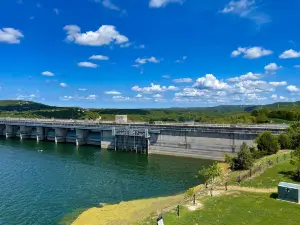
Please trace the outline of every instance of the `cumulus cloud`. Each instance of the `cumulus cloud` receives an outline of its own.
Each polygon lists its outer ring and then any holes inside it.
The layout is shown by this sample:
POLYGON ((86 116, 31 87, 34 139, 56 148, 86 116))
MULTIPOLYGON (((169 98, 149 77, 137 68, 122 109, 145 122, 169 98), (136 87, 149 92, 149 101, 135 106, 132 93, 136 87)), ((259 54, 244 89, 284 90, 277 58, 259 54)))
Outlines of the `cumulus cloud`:
POLYGON ((276 100, 278 97, 278 95, 276 94, 274 94, 270 97, 274 100, 276 100))
POLYGON ((248 73, 244 75, 238 76, 240 77, 229 78, 228 81, 231 82, 238 82, 248 80, 257 80, 261 78, 263 76, 260 74, 255 74, 251 72, 248 73))
POLYGON ((100 55, 94 55, 89 58, 89 59, 96 60, 103 60, 101 61, 105 60, 109 60, 109 57, 108 56, 100 55))
POLYGON ((84 100, 93 101, 97 99, 97 95, 93 94, 92 95, 84 96, 80 96, 76 95, 72 96, 63 96, 58 98, 62 101, 68 101, 72 100, 79 101, 84 100))
POLYGON ((190 78, 180 78, 178 79, 174 79, 173 82, 176 83, 190 83, 194 81, 190 78))
POLYGON ((235 1, 231 0, 220 12, 224 14, 232 14, 240 16, 242 18, 246 18, 252 20, 258 24, 262 24, 267 23, 271 21, 269 17, 269 16, 262 12, 258 11, 258 7, 255 3, 255 0, 237 0, 235 1))
POLYGON ((97 66, 99 65, 89 62, 79 62, 77 65, 80 67, 95 68, 99 67, 97 66))
POLYGON ((172 77, 169 75, 163 75, 162 77, 166 79, 170 79, 172 77))
POLYGON ((87 91, 87 89, 85 88, 79 88, 78 91, 87 91))
POLYGON ((16 96, 16 100, 32 100, 36 98, 38 97, 34 94, 31 94, 27 95, 17 94, 16 96))
POLYGON ((276 71, 282 68, 282 66, 279 66, 275 63, 271 63, 267 65, 263 68, 267 71, 276 71))
POLYGON ((278 98, 281 100, 287 101, 289 99, 287 97, 281 96, 278 98))
POLYGON ((42 75, 45 76, 50 76, 50 77, 54 76, 54 73, 53 73, 49 71, 46 71, 42 72, 42 75))
POLYGON ((164 7, 170 3, 177 3, 181 4, 185 1, 183 0, 150 0, 149 5, 152 8, 157 8, 164 7))
POLYGON ((114 91, 106 91, 105 94, 108 95, 121 95, 121 93, 117 91, 113 90, 114 91))
POLYGON ((11 44, 19 44, 21 38, 24 38, 24 36, 20 31, 13 28, 2 28, 4 29, 0 29, 0 42, 11 44))
POLYGON ((120 8, 114 4, 113 4, 111 0, 95 0, 95 2, 101 3, 103 6, 111 10, 120 11, 120 8))
POLYGON ((296 58, 300 58, 300 51, 298 52, 292 49, 288 50, 287 50, 282 53, 279 57, 283 59, 296 58))
POLYGON ((152 56, 153 57, 147 58, 139 58, 134 61, 137 63, 142 64, 146 64, 148 62, 154 63, 158 63, 161 61, 159 60, 152 56))
POLYGON ((183 56, 182 59, 179 59, 174 62, 178 63, 183 63, 187 58, 187 56, 183 56))
POLYGON ((67 84, 65 83, 60 83, 60 86, 63 87, 67 87, 67 84))
POLYGON ((286 89, 290 92, 299 92, 300 90, 299 88, 294 85, 289 85, 286 89))
POLYGON ((240 47, 236 50, 231 53, 232 57, 236 57, 240 55, 243 55, 244 58, 251 59, 256 59, 265 56, 270 55, 274 52, 273 51, 262 48, 264 47, 254 46, 256 47, 244 48, 240 47))
POLYGON ((208 74, 204 77, 198 78, 196 82, 193 86, 194 88, 203 89, 211 89, 220 90, 224 89, 229 88, 229 85, 226 83, 217 79, 213 74, 208 74))
POLYGON ((114 26, 110 25, 102 25, 98 30, 94 31, 89 31, 85 33, 81 33, 81 29, 79 26, 75 25, 67 25, 63 28, 67 33, 67 35, 66 40, 81 45, 98 46, 109 45, 113 43, 116 44, 123 44, 129 41, 129 39, 125 36, 119 33, 114 26))
POLYGON ((286 86, 287 84, 287 82, 285 81, 281 81, 283 82, 269 82, 269 84, 275 87, 286 86))
POLYGON ((174 86, 168 86, 168 87, 166 86, 156 85, 152 83, 151 82, 151 86, 149 87, 142 87, 136 86, 132 87, 132 91, 135 91, 143 93, 150 94, 157 92, 172 91, 178 90, 178 88, 174 86))

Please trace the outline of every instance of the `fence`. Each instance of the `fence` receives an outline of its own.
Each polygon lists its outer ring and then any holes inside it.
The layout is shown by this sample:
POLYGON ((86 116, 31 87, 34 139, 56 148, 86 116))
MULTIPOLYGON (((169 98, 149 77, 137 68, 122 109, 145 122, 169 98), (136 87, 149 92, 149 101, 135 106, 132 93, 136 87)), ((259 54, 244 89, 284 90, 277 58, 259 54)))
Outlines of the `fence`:
POLYGON ((275 159, 270 159, 266 160, 261 163, 257 165, 255 165, 249 170, 242 172, 238 177, 237 175, 236 181, 238 184, 264 171, 268 168, 272 167, 274 164, 278 164, 280 161, 284 161, 288 159, 288 158, 292 158, 292 152, 289 154, 285 154, 281 156, 279 156, 275 159))

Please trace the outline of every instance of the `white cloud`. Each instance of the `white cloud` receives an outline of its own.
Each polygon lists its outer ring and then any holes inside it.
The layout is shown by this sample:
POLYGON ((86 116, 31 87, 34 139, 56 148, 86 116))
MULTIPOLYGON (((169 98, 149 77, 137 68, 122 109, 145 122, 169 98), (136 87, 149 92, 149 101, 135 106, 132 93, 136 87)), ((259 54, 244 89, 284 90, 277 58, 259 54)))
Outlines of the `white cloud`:
POLYGON ((172 77, 169 75, 163 75, 162 77, 166 79, 170 79, 172 77))
POLYGON ((268 50, 258 46, 254 46, 256 47, 244 48, 239 47, 237 50, 236 50, 231 53, 232 57, 236 57, 242 54, 245 55, 242 57, 249 59, 254 59, 269 55, 271 55, 273 52, 270 50, 268 50))
POLYGON ((289 85, 286 89, 290 92, 299 92, 300 90, 299 88, 294 85, 289 85))
POLYGON ((187 56, 183 56, 182 59, 177 60, 174 62, 179 63, 183 63, 187 58, 187 56))
POLYGON ((16 100, 32 100, 36 98, 38 97, 34 94, 31 94, 27 95, 17 94, 16 96, 16 100))
POLYGON ((129 41, 129 40, 126 36, 122 35, 118 32, 114 26, 110 25, 103 25, 96 31, 89 31, 85 33, 81 33, 81 29, 79 26, 75 25, 68 25, 64 27, 64 29, 67 33, 67 37, 66 39, 71 42, 81 45, 98 46, 109 45, 113 43, 118 44, 123 44, 129 41))
POLYGON ((172 3, 179 3, 181 4, 185 1, 183 0, 150 0, 149 5, 152 8, 156 8, 165 7, 167 4, 172 3))
POLYGON ((77 64, 80 68, 81 67, 96 68, 98 67, 98 65, 90 62, 80 62, 77 64))
POLYGON ((93 95, 83 96, 77 96, 79 95, 71 96, 66 96, 60 97, 58 98, 62 101, 67 101, 74 100, 78 101, 83 100, 93 101, 97 99, 97 95, 91 94, 93 95))
POLYGON ((275 100, 278 98, 278 95, 276 94, 274 94, 270 97, 275 100))
POLYGON ((125 43, 120 45, 121 48, 126 48, 131 46, 133 44, 129 42, 127 42, 125 43))
POLYGON ((56 15, 59 15, 60 12, 59 9, 55 8, 53 10, 56 15))
POLYGON ((99 60, 109 60, 109 57, 108 56, 100 55, 94 55, 92 56, 88 59, 99 60))
POLYGON ((287 101, 289 99, 287 97, 281 96, 278 98, 281 100, 287 101))
POLYGON ((185 88, 182 92, 176 93, 175 94, 176 97, 202 97, 209 94, 209 91, 207 90, 199 90, 192 88, 185 88))
POLYGON ((269 84, 275 87, 284 86, 288 85, 287 84, 287 82, 285 81, 281 81, 283 82, 269 82, 269 84))
POLYGON ((154 96, 153 94, 153 98, 163 98, 163 95, 159 94, 155 94, 154 96))
POLYGON ((140 64, 146 64, 148 62, 154 63, 158 63, 161 61, 159 60, 152 56, 153 57, 147 58, 138 58, 134 61, 137 63, 140 64))
POLYGON ((229 85, 226 83, 217 79, 214 75, 210 74, 208 74, 204 77, 198 78, 196 82, 193 86, 194 88, 203 89, 211 89, 220 90, 229 88, 229 85))
POLYGON ((257 10, 259 7, 255 5, 255 0, 235 0, 237 1, 232 0, 225 6, 223 10, 220 11, 221 13, 226 14, 234 14, 239 16, 242 18, 246 18, 252 20, 258 24, 262 24, 267 23, 271 21, 268 15, 257 10))
POLYGON ((85 88, 79 88, 78 91, 87 91, 87 89, 85 88))
POLYGON ((142 87, 144 88, 137 86, 132 87, 132 90, 135 91, 144 93, 149 94, 151 94, 157 92, 171 91, 178 90, 178 88, 174 86, 169 86, 169 87, 158 85, 156 85, 154 84, 152 82, 150 87, 142 87))
POLYGON ((110 95, 121 95, 121 93, 117 91, 113 90, 114 91, 106 91, 105 94, 110 95))
POLYGON ((20 31, 13 28, 2 28, 4 29, 0 29, 0 42, 2 42, 10 44, 18 44, 20 43, 20 39, 24 37, 24 36, 20 31))
POLYGON ((229 78, 228 81, 231 82, 238 82, 248 80, 257 80, 261 78, 263 76, 260 74, 255 74, 251 72, 248 73, 244 75, 238 76, 240 77, 229 78))
POLYGON ((174 79, 173 82, 176 83, 190 83, 194 81, 190 78, 180 78, 178 79, 174 79))
POLYGON ((53 73, 49 71, 46 71, 42 72, 42 75, 45 76, 52 76, 50 77, 54 76, 54 73, 53 73))
POLYGON ((63 87, 67 87, 67 84, 65 83, 60 83, 60 86, 63 87))
POLYGON ((138 94, 137 93, 136 98, 142 98, 143 97, 142 94, 138 94))
POLYGON ((278 70, 282 68, 282 66, 279 66, 275 63, 271 63, 264 67, 265 70, 270 71, 274 71, 278 70))
POLYGON ((102 3, 103 6, 109 9, 117 11, 120 11, 120 8, 114 4, 113 4, 111 0, 95 0, 95 2, 99 2, 102 3))
POLYGON ((294 68, 300 68, 300 65, 294 65, 294 68))
POLYGON ((300 51, 298 52, 292 49, 288 50, 282 53, 279 57, 283 59, 294 58, 300 58, 300 51))

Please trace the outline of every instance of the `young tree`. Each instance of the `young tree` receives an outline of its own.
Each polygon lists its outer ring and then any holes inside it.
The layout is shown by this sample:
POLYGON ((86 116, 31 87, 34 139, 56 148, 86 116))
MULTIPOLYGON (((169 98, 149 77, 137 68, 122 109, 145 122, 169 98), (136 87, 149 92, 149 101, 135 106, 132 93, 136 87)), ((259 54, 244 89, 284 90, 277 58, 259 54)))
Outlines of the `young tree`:
POLYGON ((192 198, 195 193, 195 189, 193 188, 188 189, 185 193, 185 199, 188 200, 192 198))
POLYGON ((300 148, 298 148, 292 153, 293 157, 290 162, 291 164, 292 165, 296 166, 295 177, 298 180, 300 180, 300 148))
POLYGON ((283 133, 281 133, 278 137, 278 141, 281 149, 290 149, 291 147, 291 142, 290 138, 287 134, 283 133))
POLYGON ((262 132, 256 139, 257 147, 260 151, 264 151, 268 155, 276 154, 279 151, 280 147, 278 142, 278 138, 270 132, 268 131, 264 131, 266 132, 262 132))
POLYGON ((236 168, 244 170, 249 169, 253 166, 253 162, 254 162, 252 155, 247 144, 245 142, 241 145, 240 152, 238 154, 236 161, 236 168))
POLYGON ((222 175, 222 170, 220 166, 216 161, 215 163, 206 168, 203 167, 203 169, 199 171, 199 173, 198 174, 203 177, 206 183, 213 183, 215 179, 216 178, 222 175))

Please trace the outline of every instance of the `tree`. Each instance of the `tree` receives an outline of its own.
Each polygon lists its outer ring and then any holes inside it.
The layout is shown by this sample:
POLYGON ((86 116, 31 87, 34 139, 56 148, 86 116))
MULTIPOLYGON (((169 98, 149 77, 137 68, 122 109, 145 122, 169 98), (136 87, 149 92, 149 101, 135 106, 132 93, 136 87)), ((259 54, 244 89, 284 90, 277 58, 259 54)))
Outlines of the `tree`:
POLYGON ((296 122, 294 123, 288 128, 288 132, 287 133, 291 141, 291 148, 294 149, 298 149, 296 148, 300 147, 300 122, 296 122))
POLYGON ((244 142, 241 146, 240 151, 235 161, 236 161, 236 163, 235 167, 238 169, 245 170, 250 169, 253 165, 254 160, 253 159, 252 155, 247 144, 244 142))
POLYGON ((192 198, 195 193, 195 189, 193 188, 188 189, 185 193, 185 199, 187 199, 188 200, 192 198))
POLYGON ((300 180, 300 148, 298 148, 292 153, 293 157, 290 162, 292 166, 293 165, 296 166, 296 170, 294 174, 296 179, 299 180, 300 180))
POLYGON ((203 177, 206 183, 213 183, 215 179, 216 178, 222 175, 222 170, 220 166, 216 161, 215 163, 214 163, 208 167, 207 168, 203 167, 203 169, 199 171, 199 173, 198 174, 203 177))
POLYGON ((264 131, 266 132, 263 132, 256 138, 257 148, 261 151, 265 152, 265 154, 270 155, 275 154, 279 151, 280 147, 278 142, 278 138, 270 132, 268 131, 264 131))
POLYGON ((281 133, 278 137, 278 141, 281 149, 290 149, 291 147, 291 142, 290 138, 287 134, 283 133, 281 133))

